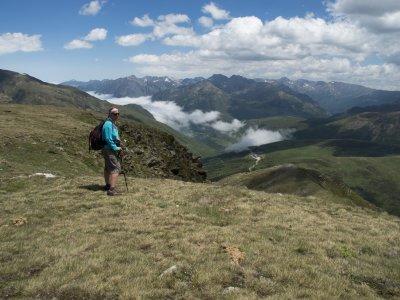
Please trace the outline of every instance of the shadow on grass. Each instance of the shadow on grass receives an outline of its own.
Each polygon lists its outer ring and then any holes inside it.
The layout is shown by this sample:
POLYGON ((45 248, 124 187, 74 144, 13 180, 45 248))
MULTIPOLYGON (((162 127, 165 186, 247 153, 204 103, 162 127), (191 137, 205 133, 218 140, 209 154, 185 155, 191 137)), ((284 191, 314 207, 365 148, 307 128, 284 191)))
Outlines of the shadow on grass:
POLYGON ((393 145, 381 144, 367 141, 357 140, 344 139, 340 140, 329 140, 323 143, 321 147, 325 148, 326 147, 334 149, 333 155, 338 157, 343 156, 366 157, 380 157, 400 154, 400 147, 393 145))
POLYGON ((322 148, 332 148, 333 152, 332 155, 338 157, 346 156, 361 157, 380 157, 392 155, 400 155, 400 146, 383 144, 360 140, 348 139, 292 139, 258 146, 250 147, 250 149, 239 152, 224 153, 213 157, 206 158, 202 161, 206 164, 216 159, 225 159, 241 157, 245 156, 251 153, 263 154, 311 146, 316 146, 322 148))
POLYGON ((251 153, 261 154, 265 154, 279 151, 292 149, 295 148, 299 148, 317 144, 324 140, 296 140, 286 140, 263 145, 259 146, 255 146, 249 147, 249 150, 245 150, 238 152, 228 152, 220 154, 215 156, 204 158, 203 161, 206 164, 214 159, 221 159, 241 157, 245 156, 251 153))
POLYGON ((79 186, 79 188, 84 189, 91 191, 104 191, 104 187, 103 185, 95 184, 92 184, 88 185, 83 185, 79 186))

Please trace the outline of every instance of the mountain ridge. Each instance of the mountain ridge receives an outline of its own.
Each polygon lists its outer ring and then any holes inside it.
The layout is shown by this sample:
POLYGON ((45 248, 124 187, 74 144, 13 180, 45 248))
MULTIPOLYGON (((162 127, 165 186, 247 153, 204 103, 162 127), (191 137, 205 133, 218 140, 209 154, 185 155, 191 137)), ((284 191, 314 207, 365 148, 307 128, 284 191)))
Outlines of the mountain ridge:
POLYGON ((185 110, 202 109, 207 111, 214 110, 218 110, 226 116, 242 120, 267 117, 279 115, 286 116, 313 117, 320 117, 325 115, 325 113, 314 100, 307 96, 293 91, 286 87, 276 87, 275 85, 267 83, 262 83, 241 76, 233 75, 229 77, 220 74, 216 74, 207 79, 191 85, 183 86, 178 86, 153 95, 153 100, 169 101, 173 101, 182 106, 185 110))
POLYGON ((366 106, 384 104, 393 102, 400 98, 400 91, 390 91, 375 89, 355 84, 351 84, 343 82, 333 81, 328 82, 322 81, 313 81, 304 79, 292 80, 283 76, 282 78, 276 80, 258 79, 260 81, 264 81, 280 85, 285 85, 298 92, 309 96, 320 104, 324 109, 333 114, 343 112, 353 107, 360 106, 366 106))
POLYGON ((86 91, 94 91, 99 93, 112 94, 117 97, 128 97, 151 96, 165 91, 171 89, 194 84, 204 81, 210 81, 219 88, 226 91, 233 92, 242 89, 245 84, 254 81, 261 83, 269 83, 280 87, 284 86, 289 88, 294 92, 308 96, 317 103, 324 109, 333 114, 343 112, 355 106, 366 106, 390 103, 400 98, 400 91, 391 91, 376 89, 356 84, 352 84, 338 81, 315 81, 304 79, 291 80, 286 77, 275 79, 248 78, 238 75, 227 76, 222 74, 215 74, 207 78, 200 77, 179 79, 172 79, 168 77, 147 76, 139 78, 134 75, 113 80, 109 80, 82 82, 73 81, 63 83, 72 85, 86 91), (135 85, 130 88, 118 86, 118 82, 124 81, 129 85, 129 78, 134 78, 135 85), (147 87, 144 83, 145 78, 153 78, 152 83, 152 87, 147 87), (166 79, 170 80, 168 84, 162 84, 166 79), (108 86, 104 86, 106 82, 108 86))

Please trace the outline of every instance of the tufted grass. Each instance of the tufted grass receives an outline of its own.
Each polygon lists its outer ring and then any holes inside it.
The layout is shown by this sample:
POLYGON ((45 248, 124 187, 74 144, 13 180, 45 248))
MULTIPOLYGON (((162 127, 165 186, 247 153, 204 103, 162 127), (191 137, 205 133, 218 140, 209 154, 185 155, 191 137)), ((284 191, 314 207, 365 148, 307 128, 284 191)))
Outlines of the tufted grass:
POLYGON ((77 299, 82 298, 232 298, 262 298, 269 297, 277 299, 301 297, 330 298, 334 297, 361 298, 400 298, 400 219, 388 214, 334 202, 327 198, 272 194, 237 187, 190 183, 172 180, 129 178, 129 192, 119 197, 108 197, 100 190, 101 178, 87 177, 46 179, 38 177, 3 180, 0 187, 0 297, 77 299), (237 265, 224 250, 225 246, 235 247, 245 256, 237 265), (160 275, 173 265, 177 269, 170 274, 160 275))

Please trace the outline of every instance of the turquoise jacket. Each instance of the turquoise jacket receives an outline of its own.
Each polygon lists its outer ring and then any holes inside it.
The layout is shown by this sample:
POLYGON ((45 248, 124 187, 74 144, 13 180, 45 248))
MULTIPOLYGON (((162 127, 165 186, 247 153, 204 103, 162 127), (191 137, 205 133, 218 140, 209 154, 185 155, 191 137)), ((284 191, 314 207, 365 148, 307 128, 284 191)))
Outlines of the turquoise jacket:
POLYGON ((102 137, 105 143, 105 144, 104 148, 107 149, 117 151, 121 150, 121 147, 118 146, 120 141, 118 129, 111 119, 107 118, 102 128, 102 137))

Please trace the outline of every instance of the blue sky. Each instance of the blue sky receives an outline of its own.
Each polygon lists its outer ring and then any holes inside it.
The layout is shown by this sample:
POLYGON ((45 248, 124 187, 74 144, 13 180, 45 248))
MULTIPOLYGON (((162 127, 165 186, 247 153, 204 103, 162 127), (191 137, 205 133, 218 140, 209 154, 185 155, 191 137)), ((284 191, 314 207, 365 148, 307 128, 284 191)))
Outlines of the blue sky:
MULTIPOLYGON (((251 77, 274 77, 287 76, 292 78, 303 77, 313 79, 350 81, 371 85, 372 80, 386 82, 387 88, 395 88, 397 83, 387 83, 388 78, 392 78, 398 67, 399 46, 390 41, 398 31, 397 24, 387 22, 380 26, 371 27, 372 22, 361 23, 367 18, 354 14, 353 0, 332 0, 330 6, 322 1, 256 0, 239 1, 227 0, 210 1, 166 0, 137 1, 119 0, 98 1, 84 0, 59 1, 49 0, 34 1, 28 0, 1 0, 0 5, 0 68, 27 73, 46 81, 57 82, 72 79, 84 80, 122 77, 128 75, 167 75, 175 77, 207 76, 214 73, 239 74, 251 77), (135 17, 142 18, 146 14, 161 30, 171 25, 175 28, 169 33, 158 35, 154 33, 156 25, 143 27, 130 23, 135 17), (122 47, 115 38, 132 34, 141 35, 145 41, 122 47), (158 18, 170 14, 188 17, 185 21, 167 25, 158 18), (107 31, 106 37, 90 41, 86 36, 96 27, 107 31), (68 43, 76 39, 83 40, 93 48, 65 49, 68 43), (100 7, 95 13, 82 13, 84 6, 96 1, 100 7), (213 25, 207 28, 199 23, 199 17, 207 17, 213 25), (376 49, 377 44, 392 43, 390 49, 376 49), (210 4, 217 10, 214 15, 204 8, 210 4), (23 44, 34 41, 41 43, 35 46, 23 44), (218 12, 225 12, 228 17, 218 17, 218 12), (387 36, 385 41, 381 42, 383 30, 387 36), (373 34, 376 44, 368 41, 373 34), (394 27, 386 30, 383 25, 394 27), (343 34, 334 32, 346 30, 343 34), (41 36, 34 39, 35 34, 41 36)), ((371 12, 365 16, 374 16, 379 7, 371 7, 371 12)), ((389 8, 395 12, 400 7, 389 8)))

